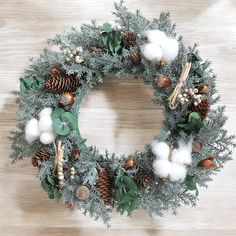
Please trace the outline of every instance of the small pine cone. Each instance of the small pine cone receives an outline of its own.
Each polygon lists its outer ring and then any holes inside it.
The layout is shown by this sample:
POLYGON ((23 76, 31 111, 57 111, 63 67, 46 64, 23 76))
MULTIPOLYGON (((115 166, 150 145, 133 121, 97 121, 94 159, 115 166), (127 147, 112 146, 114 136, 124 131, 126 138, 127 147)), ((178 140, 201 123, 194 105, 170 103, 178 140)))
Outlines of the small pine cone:
POLYGON ((132 32, 125 32, 123 33, 122 34, 122 39, 125 45, 130 46, 135 46, 136 44, 136 35, 132 32))
POLYGON ((194 112, 198 112, 201 115, 202 119, 205 119, 207 116, 209 112, 210 108, 210 103, 208 99, 204 99, 200 102, 202 103, 200 103, 196 106, 193 104, 191 105, 190 110, 194 112))
POLYGON ((101 197, 106 205, 110 205, 112 197, 112 183, 110 174, 107 169, 103 168, 99 171, 98 178, 96 184, 97 190, 100 192, 101 196, 101 197))
POLYGON ((39 151, 35 153, 35 154, 32 158, 32 165, 35 167, 40 167, 43 162, 49 159, 49 153, 47 151, 43 150, 39 150, 39 151))
POLYGON ((143 188, 147 187, 151 185, 153 181, 153 174, 151 172, 147 172, 142 170, 140 170, 135 174, 134 181, 136 182, 139 187, 143 188))
POLYGON ((130 58, 132 62, 132 63, 137 64, 141 61, 141 58, 139 53, 135 52, 131 52, 130 54, 130 58))
POLYGON ((50 92, 53 93, 59 94, 67 92, 75 92, 80 85, 80 79, 76 78, 76 75, 56 74, 46 81, 43 86, 44 88, 45 89, 50 92))

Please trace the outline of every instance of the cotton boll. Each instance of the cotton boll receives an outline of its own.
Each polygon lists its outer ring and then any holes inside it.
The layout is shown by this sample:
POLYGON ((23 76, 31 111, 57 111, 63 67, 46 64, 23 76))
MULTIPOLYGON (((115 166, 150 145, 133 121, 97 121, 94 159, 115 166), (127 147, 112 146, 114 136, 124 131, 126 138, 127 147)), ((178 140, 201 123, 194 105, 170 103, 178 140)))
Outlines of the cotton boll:
POLYGON ((167 38, 163 45, 161 45, 161 48, 163 52, 163 59, 167 61, 171 61, 176 60, 174 59, 178 56, 179 46, 179 45, 176 39, 172 38, 167 38))
POLYGON ((143 55, 147 60, 155 62, 160 61, 162 59, 163 53, 161 49, 157 44, 152 43, 148 43, 141 46, 141 51, 143 55))
POLYGON ((40 117, 38 125, 41 132, 49 131, 53 131, 53 125, 52 120, 50 116, 51 115, 44 115, 40 117))
POLYGON ((187 144, 180 142, 179 141, 179 145, 178 149, 175 149, 173 150, 171 160, 176 163, 181 164, 183 164, 190 165, 192 161, 192 155, 191 157, 192 147, 192 142, 190 142, 187 144))
POLYGON ((158 159, 168 160, 169 155, 170 153, 170 149, 168 145, 164 142, 153 142, 152 145, 152 151, 153 153, 156 157, 158 159))
POLYGON ((169 175, 171 171, 171 167, 172 163, 167 160, 155 160, 153 164, 154 172, 156 175, 162 178, 167 178, 169 175))
POLYGON ((40 133, 40 131, 38 127, 38 120, 34 118, 29 121, 28 122, 25 127, 25 138, 28 143, 32 143, 34 141, 39 137, 40 133))
POLYGON ((46 145, 52 143, 56 137, 56 135, 52 132, 43 132, 40 136, 40 141, 41 143, 46 145))
POLYGON ((50 116, 52 112, 52 108, 48 107, 49 108, 44 108, 44 109, 40 111, 39 116, 40 118, 45 115, 49 115, 50 116))
POLYGON ((144 32, 144 36, 146 36, 148 40, 149 43, 154 43, 160 46, 164 43, 167 38, 166 34, 163 32, 159 30, 149 30, 144 32))
POLYGON ((171 170, 169 176, 169 180, 173 182, 179 181, 183 182, 185 179, 187 171, 185 167, 181 165, 174 163, 172 163, 171 166, 171 170))

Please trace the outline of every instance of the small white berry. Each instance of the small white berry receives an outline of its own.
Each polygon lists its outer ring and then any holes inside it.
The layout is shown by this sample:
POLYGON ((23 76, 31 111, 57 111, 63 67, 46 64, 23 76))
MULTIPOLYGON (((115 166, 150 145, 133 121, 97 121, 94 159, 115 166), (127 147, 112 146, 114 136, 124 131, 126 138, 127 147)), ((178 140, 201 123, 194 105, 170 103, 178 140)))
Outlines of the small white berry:
POLYGON ((195 88, 194 91, 194 93, 198 93, 199 92, 197 88, 195 88))
POLYGON ((184 96, 181 94, 179 94, 178 97, 180 99, 184 96))
POLYGON ((74 55, 71 53, 69 54, 68 55, 69 58, 73 58, 74 55))
POLYGON ((81 56, 76 56, 75 58, 75 62, 78 64, 82 63, 84 61, 83 58, 79 57, 81 56))
POLYGON ((80 46, 78 47, 77 47, 76 51, 79 53, 83 52, 83 50, 81 46, 80 46))
POLYGON ((188 98, 185 98, 185 101, 186 103, 190 101, 189 100, 188 98))
POLYGON ((68 62, 71 60, 68 56, 66 59, 67 63, 68 62))
POLYGON ((190 91, 187 89, 183 90, 187 93, 190 91))
POLYGON ((195 101, 194 104, 194 106, 197 106, 198 104, 199 103, 195 101))
POLYGON ((187 96, 186 92, 185 94, 184 92, 183 97, 186 98, 187 96))

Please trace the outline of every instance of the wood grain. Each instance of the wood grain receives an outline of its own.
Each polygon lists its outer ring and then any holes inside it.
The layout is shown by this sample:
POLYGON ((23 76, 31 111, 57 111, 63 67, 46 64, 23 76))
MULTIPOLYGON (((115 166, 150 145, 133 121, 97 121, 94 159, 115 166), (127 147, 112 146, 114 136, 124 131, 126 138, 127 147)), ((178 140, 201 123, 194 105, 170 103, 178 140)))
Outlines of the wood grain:
MULTIPOLYGON (((8 158, 10 151, 10 144, 7 138, 11 129, 14 129, 18 83, 18 78, 22 75, 30 57, 38 55, 45 45, 45 40, 64 30, 68 30, 72 26, 78 26, 95 18, 100 22, 114 19, 110 13, 113 9, 113 2, 109 0, 99 0, 95 1, 87 0, 56 0, 52 1, 40 0, 0 0, 0 83, 1 87, 0 96, 0 148, 1 152, 0 167, 1 206, 0 219, 1 235, 116 235, 132 234, 145 236, 158 235, 172 236, 219 235, 236 235, 236 195, 235 160, 227 164, 223 172, 214 177, 214 181, 210 185, 208 191, 201 189, 198 206, 194 209, 187 207, 180 207, 177 217, 167 213, 164 218, 150 218, 146 212, 138 210, 129 218, 113 213, 112 228, 107 230, 100 222, 94 222, 78 212, 73 214, 69 213, 62 204, 48 200, 35 177, 36 171, 27 160, 18 163, 12 167, 8 158)), ((229 120, 226 126, 232 134, 236 132, 236 103, 235 94, 236 86, 235 79, 236 69, 235 65, 236 57, 236 0, 202 0, 196 1, 172 0, 127 0, 127 6, 134 10, 138 7, 145 16, 151 19, 158 16, 161 11, 170 11, 173 22, 177 23, 177 31, 183 35, 186 43, 191 44, 199 42, 202 56, 210 58, 213 62, 213 67, 218 75, 217 84, 222 97, 221 103, 227 105, 227 113, 229 120)), ((113 80, 107 82, 93 90, 81 109, 81 117, 80 126, 82 134, 87 137, 89 143, 98 145, 102 150, 106 148, 117 153, 129 153, 136 149, 142 149, 144 143, 149 142, 154 134, 159 131, 161 118, 161 108, 155 108, 150 101, 152 92, 149 88, 134 80, 127 79, 118 82, 113 80)))

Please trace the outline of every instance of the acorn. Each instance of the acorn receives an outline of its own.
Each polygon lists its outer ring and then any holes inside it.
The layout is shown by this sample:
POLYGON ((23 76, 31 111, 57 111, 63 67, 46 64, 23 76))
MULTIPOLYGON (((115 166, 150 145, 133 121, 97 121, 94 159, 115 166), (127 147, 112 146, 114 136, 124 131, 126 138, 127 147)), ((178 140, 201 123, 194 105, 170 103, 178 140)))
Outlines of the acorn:
POLYGON ((171 85, 171 78, 170 80, 169 76, 160 74, 161 75, 158 75, 155 79, 156 86, 159 88, 163 88, 167 87, 171 85))
POLYGON ((135 165, 136 164, 133 158, 130 156, 125 162, 125 170, 132 169, 135 165))
POLYGON ((67 92, 63 94, 60 99, 60 104, 62 104, 64 106, 69 105, 73 105, 75 101, 75 95, 73 93, 67 92))
POLYGON ((198 94, 208 94, 209 93, 209 89, 208 85, 204 84, 202 85, 197 88, 198 90, 198 94))
POLYGON ((206 169, 213 169, 217 168, 217 167, 214 162, 213 162, 215 158, 213 157, 208 157, 202 160, 198 163, 198 166, 206 169))

